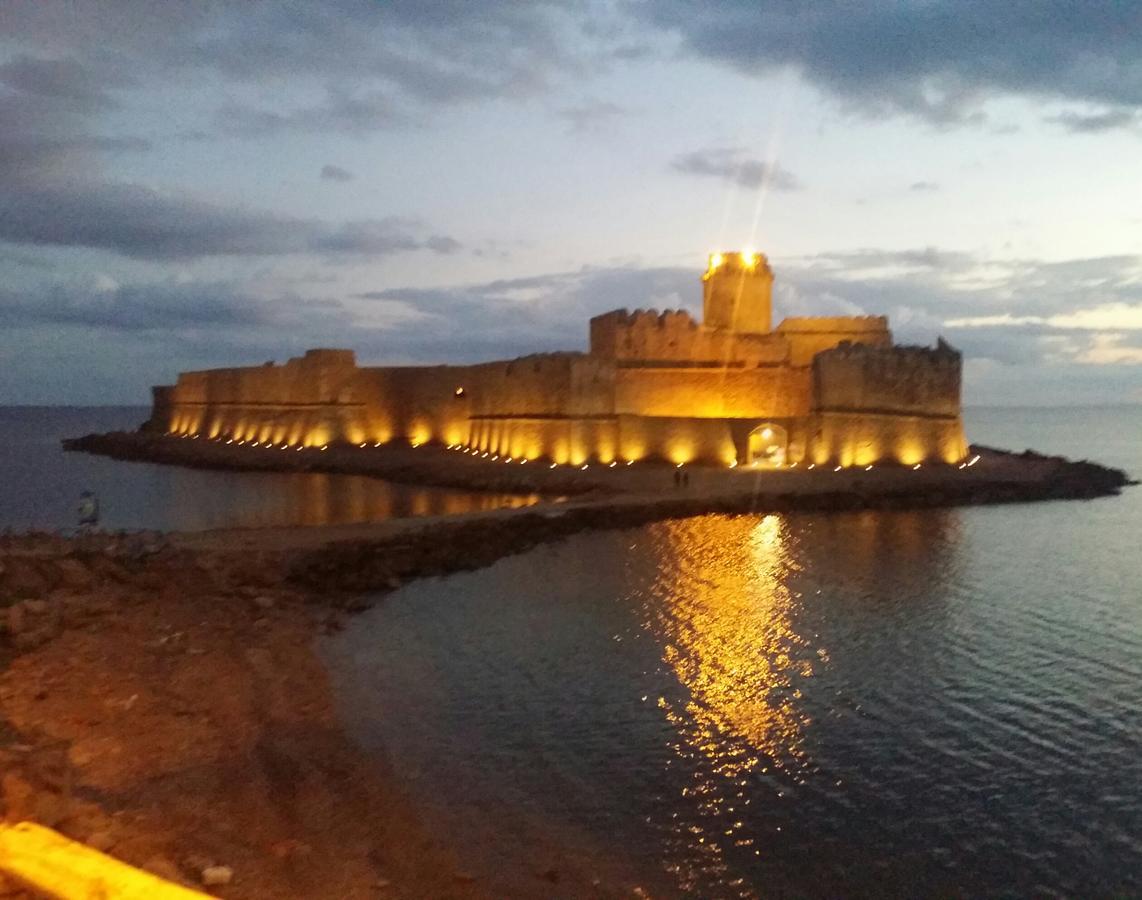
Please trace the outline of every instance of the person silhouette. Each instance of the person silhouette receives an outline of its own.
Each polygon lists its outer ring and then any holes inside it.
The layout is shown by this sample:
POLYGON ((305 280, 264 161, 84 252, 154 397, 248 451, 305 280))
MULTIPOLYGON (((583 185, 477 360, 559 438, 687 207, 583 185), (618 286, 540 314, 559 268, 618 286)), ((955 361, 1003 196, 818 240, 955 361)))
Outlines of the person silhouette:
POLYGON ((98 525, 100 515, 98 498, 93 492, 85 490, 81 494, 77 507, 78 521, 80 528, 93 528, 98 525))

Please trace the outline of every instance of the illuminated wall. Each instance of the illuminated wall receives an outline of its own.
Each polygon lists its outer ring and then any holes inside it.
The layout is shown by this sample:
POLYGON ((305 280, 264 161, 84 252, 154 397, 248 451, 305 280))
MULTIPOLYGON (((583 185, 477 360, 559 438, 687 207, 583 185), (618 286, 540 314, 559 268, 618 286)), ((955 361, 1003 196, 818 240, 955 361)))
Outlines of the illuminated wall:
POLYGON ((938 462, 955 463, 963 459, 968 449, 960 418, 941 418, 896 414, 867 413, 824 413, 814 416, 809 426, 811 436, 803 459, 808 462, 862 466, 870 464, 891 462, 909 465, 922 462, 938 462))
POLYGON ((614 416, 614 364, 610 361, 572 352, 530 356, 510 361, 474 366, 470 443, 482 452, 503 456, 535 458, 546 457, 559 463, 610 462, 617 457, 617 421, 614 416))
POLYGON ((418 444, 432 442, 447 444, 466 443, 469 432, 469 417, 474 396, 478 389, 478 379, 474 372, 478 367, 460 366, 426 366, 422 367, 367 367, 358 371, 356 395, 363 401, 363 413, 358 430, 347 432, 345 439, 354 443, 386 443, 393 440, 406 440, 418 444))
POLYGON ((684 310, 668 310, 661 313, 655 310, 636 310, 633 314, 622 308, 590 319, 590 351, 592 356, 643 366, 675 363, 758 366, 787 364, 790 356, 790 345, 784 338, 773 334, 742 334, 724 330, 713 330, 702 327, 684 310))
POLYGON ((961 355, 941 340, 936 348, 916 347, 873 348, 862 345, 843 346, 818 354, 813 361, 814 408, 820 411, 873 411, 934 416, 958 417, 960 413, 961 355))
POLYGON ((480 452, 516 459, 549 459, 559 464, 608 463, 621 458, 618 420, 615 416, 584 417, 476 417, 472 419, 470 444, 480 452))
POLYGON ((615 412, 635 415, 710 418, 760 418, 805 416, 811 411, 812 387, 810 370, 776 366, 761 368, 618 368, 615 377, 615 412))
POLYGON ((251 441, 319 445, 344 435, 363 414, 363 405, 354 390, 357 372, 352 351, 318 349, 279 366, 269 363, 263 366, 181 373, 176 384, 163 394, 166 402, 153 413, 152 426, 176 433, 231 437, 251 441))
POLYGON ((819 463, 828 461, 843 465, 864 465, 883 460, 911 464, 926 460, 952 462, 962 459, 967 449, 960 413, 961 355, 942 341, 934 348, 912 347, 873 348, 861 345, 842 346, 819 354, 813 361, 815 415, 811 424, 807 459, 819 463))
POLYGON ((795 366, 809 366, 818 353, 835 347, 844 341, 875 347, 888 347, 893 344, 886 317, 878 316, 862 316, 858 317, 788 317, 776 328, 776 334, 788 342, 790 349, 790 363, 795 366))

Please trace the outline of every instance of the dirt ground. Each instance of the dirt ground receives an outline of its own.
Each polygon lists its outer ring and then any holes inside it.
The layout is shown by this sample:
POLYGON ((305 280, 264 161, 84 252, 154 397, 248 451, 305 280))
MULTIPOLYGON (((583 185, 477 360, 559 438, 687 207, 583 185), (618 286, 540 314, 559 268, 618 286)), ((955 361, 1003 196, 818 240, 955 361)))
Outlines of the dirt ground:
POLYGON ((311 648, 317 630, 333 626, 328 613, 278 583, 272 566, 237 573, 167 548, 133 567, 111 556, 98 573, 82 556, 33 553, 3 555, 7 596, 38 588, 39 599, 9 602, 4 623, 7 640, 0 677, 0 763, 4 811, 9 820, 31 819, 165 877, 201 887, 201 873, 209 866, 231 867, 232 883, 209 889, 225 898, 469 897, 482 895, 441 842, 425 832, 381 759, 366 758, 345 740, 336 721, 326 676, 311 648))

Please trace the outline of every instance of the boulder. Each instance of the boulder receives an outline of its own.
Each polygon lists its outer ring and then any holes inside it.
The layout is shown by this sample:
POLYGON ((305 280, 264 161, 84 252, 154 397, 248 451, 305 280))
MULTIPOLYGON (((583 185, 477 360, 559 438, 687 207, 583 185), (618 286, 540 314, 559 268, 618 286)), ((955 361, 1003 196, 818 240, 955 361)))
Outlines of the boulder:
POLYGON ((202 883, 206 886, 216 886, 227 885, 232 881, 233 875, 233 870, 227 866, 215 865, 204 868, 201 873, 202 883))
POLYGON ((94 582, 94 577, 87 565, 75 558, 64 558, 56 561, 55 566, 59 584, 68 589, 75 591, 81 591, 90 588, 94 582))
POLYGON ((38 597, 48 592, 52 586, 51 581, 35 562, 28 559, 12 558, 6 563, 3 581, 3 586, 6 593, 11 596, 17 598, 38 597))

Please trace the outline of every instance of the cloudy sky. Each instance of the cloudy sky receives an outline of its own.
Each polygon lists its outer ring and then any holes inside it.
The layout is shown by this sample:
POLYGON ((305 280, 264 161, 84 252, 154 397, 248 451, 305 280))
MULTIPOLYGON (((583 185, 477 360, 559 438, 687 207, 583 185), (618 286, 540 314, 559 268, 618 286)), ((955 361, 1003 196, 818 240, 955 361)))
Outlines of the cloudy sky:
POLYGON ((789 3, 784 0, 502 2, 498 0, 342 0, 312 3, 5 0, 0 6, 0 403, 144 403, 149 389, 185 369, 282 359, 313 346, 346 346, 370 363, 469 361, 585 346, 588 316, 616 307, 700 308, 699 274, 709 250, 753 246, 769 255, 776 274, 778 314, 888 313, 899 340, 930 344, 940 334, 966 352, 966 401, 977 404, 1142 402, 1142 4, 1091 0, 941 0, 789 3))

